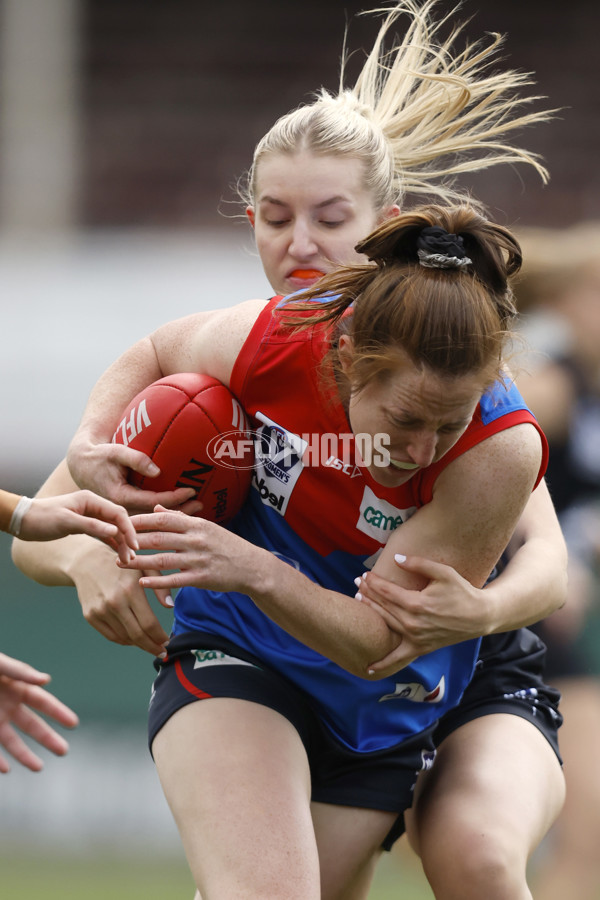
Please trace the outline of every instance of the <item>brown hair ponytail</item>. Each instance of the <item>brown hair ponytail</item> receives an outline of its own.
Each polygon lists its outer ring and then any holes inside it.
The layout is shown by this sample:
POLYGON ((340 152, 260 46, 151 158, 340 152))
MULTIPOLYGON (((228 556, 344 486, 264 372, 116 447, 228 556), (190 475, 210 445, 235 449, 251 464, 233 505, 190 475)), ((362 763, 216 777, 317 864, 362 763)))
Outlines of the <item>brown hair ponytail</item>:
POLYGON ((369 264, 345 267, 323 278, 310 290, 284 308, 294 322, 293 311, 310 299, 314 314, 303 321, 304 325, 330 321, 350 335, 353 341, 355 362, 352 378, 357 388, 395 368, 400 350, 417 366, 426 366, 442 376, 488 373, 490 382, 500 372, 504 348, 515 312, 509 278, 520 269, 521 252, 517 241, 507 229, 492 223, 468 206, 448 207, 428 205, 386 221, 356 247, 370 259, 369 264), (419 237, 427 229, 441 231, 449 246, 465 248, 458 263, 453 255, 433 254, 434 264, 419 259, 419 237), (353 315, 343 316, 351 305, 353 315))

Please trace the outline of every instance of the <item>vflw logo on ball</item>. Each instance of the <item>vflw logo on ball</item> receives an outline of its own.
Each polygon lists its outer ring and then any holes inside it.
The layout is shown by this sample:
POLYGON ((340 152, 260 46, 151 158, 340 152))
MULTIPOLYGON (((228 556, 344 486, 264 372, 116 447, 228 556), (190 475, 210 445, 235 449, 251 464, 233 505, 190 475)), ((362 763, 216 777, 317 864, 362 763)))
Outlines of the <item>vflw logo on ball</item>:
POLYGON ((151 425, 151 420, 147 408, 147 404, 144 398, 139 404, 132 409, 128 416, 122 419, 115 432, 112 439, 112 443, 120 443, 126 446, 141 433, 143 429, 151 425))

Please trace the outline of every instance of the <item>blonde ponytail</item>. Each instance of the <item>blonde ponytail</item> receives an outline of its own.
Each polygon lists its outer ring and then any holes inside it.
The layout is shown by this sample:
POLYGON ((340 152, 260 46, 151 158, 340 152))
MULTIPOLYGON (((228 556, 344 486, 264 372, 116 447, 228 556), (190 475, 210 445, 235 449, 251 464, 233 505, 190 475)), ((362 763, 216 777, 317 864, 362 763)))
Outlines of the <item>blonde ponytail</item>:
POLYGON ((511 143, 507 136, 520 128, 552 118, 553 111, 528 109, 539 97, 522 94, 522 89, 532 84, 531 75, 513 70, 493 71, 504 37, 493 33, 488 39, 466 44, 462 51, 455 52, 455 44, 465 25, 456 23, 447 39, 439 39, 439 32, 454 18, 457 8, 436 21, 432 16, 437 0, 402 0, 391 8, 374 9, 362 14, 384 15, 376 40, 353 87, 345 87, 346 57, 342 63, 338 94, 321 89, 313 103, 302 106, 279 119, 257 146, 243 199, 254 206, 257 166, 267 153, 296 153, 306 150, 314 153, 356 157, 364 163, 366 186, 372 191, 376 210, 400 202, 405 193, 429 196, 447 202, 465 201, 465 194, 453 184, 457 176, 503 163, 525 163, 533 167, 545 183, 549 176, 537 155, 511 143), (392 39, 390 48, 385 49, 394 25, 405 14, 411 20, 402 40, 392 39))

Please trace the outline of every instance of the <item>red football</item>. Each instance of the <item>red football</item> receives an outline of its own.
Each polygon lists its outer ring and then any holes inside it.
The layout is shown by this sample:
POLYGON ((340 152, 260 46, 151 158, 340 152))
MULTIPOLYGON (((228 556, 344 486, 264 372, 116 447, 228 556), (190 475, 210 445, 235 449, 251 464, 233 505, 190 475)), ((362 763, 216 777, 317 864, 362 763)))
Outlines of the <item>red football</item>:
POLYGON ((147 478, 132 471, 130 481, 138 487, 154 491, 172 490, 178 487, 193 487, 197 492, 197 497, 204 505, 200 515, 219 524, 225 524, 238 512, 246 497, 249 488, 254 457, 253 444, 247 432, 247 421, 242 407, 227 387, 214 378, 194 373, 184 373, 165 377, 155 382, 139 393, 127 407, 112 440, 146 453, 162 471, 156 478, 147 478), (227 452, 221 453, 225 441, 227 452))

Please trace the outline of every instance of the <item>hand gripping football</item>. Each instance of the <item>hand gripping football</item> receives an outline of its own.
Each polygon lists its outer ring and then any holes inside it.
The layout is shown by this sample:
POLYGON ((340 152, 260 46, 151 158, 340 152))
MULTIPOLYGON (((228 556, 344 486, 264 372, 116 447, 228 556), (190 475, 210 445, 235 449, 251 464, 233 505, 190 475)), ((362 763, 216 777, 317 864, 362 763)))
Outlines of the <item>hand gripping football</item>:
POLYGON ((250 484, 254 455, 244 411, 237 400, 225 385, 211 377, 194 373, 183 373, 162 378, 141 391, 127 407, 113 437, 113 441, 146 453, 162 471, 156 478, 148 478, 131 471, 131 483, 145 490, 162 491, 183 487, 194 487, 203 506, 200 516, 224 525, 238 512, 246 497, 250 484))

